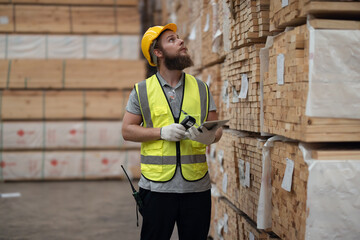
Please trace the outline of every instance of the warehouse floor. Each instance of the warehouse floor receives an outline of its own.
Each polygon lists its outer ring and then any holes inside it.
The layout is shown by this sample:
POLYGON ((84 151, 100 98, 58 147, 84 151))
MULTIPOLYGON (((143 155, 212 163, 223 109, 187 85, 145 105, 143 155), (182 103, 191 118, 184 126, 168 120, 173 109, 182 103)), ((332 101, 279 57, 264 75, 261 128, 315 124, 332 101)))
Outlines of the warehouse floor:
MULTIPOLYGON (((19 192, 22 196, 13 198, 0 198, 0 239, 31 239, 42 240, 55 239, 78 240, 102 239, 111 240, 133 240, 140 239, 140 230, 142 226, 136 227, 135 203, 131 194, 131 190, 128 181, 72 181, 50 182, 26 182, 0 183, 0 193, 12 193, 19 192)), ((171 240, 178 239, 176 229, 171 240)), ((141 225, 141 216, 139 215, 139 224, 141 225)))

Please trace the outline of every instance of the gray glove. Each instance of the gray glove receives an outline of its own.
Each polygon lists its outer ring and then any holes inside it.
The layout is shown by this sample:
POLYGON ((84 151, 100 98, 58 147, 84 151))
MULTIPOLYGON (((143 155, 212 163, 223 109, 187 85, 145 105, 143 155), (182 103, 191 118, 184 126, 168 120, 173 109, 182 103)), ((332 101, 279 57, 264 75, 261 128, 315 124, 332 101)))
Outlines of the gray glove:
POLYGON ((183 125, 176 123, 174 123, 172 124, 161 128, 160 133, 160 135, 161 139, 169 141, 179 141, 183 139, 185 135, 185 128, 183 125))
POLYGON ((215 134, 217 129, 209 130, 204 127, 201 128, 202 133, 196 127, 192 126, 186 133, 186 135, 189 139, 202 143, 206 145, 209 145, 213 143, 215 139, 215 134))

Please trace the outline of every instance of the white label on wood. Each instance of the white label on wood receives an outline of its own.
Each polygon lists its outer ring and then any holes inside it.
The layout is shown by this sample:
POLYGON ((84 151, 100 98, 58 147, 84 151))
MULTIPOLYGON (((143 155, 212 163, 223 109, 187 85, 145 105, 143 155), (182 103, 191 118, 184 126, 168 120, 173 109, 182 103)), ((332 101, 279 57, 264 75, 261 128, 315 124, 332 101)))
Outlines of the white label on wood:
POLYGON ((196 40, 196 25, 194 25, 189 36, 189 40, 196 40))
POLYGON ((227 174, 226 173, 223 175, 222 188, 224 193, 228 192, 227 191, 227 182, 228 182, 227 178, 227 174))
POLYGON ((224 170, 223 165, 223 160, 224 152, 225 151, 221 150, 218 152, 218 160, 220 164, 220 170, 223 174, 224 170))
POLYGON ((255 238, 252 232, 250 230, 249 232, 249 240, 255 240, 255 238))
POLYGON ((21 193, 17 192, 13 193, 4 193, 0 194, 0 198, 8 198, 21 197, 21 193))
POLYGON ((0 24, 2 25, 9 24, 9 18, 6 16, 0 16, 0 24))
POLYGON ((226 212, 224 215, 224 232, 227 233, 228 233, 228 220, 229 218, 226 212))
POLYGON ((210 73, 207 78, 207 82, 206 82, 208 86, 209 88, 212 81, 212 77, 210 73))
POLYGON ((245 164, 244 160, 239 159, 238 163, 239 169, 239 173, 240 183, 244 188, 245 186, 245 164))
POLYGON ((277 57, 277 81, 278 85, 283 85, 284 83, 284 61, 285 59, 284 54, 279 54, 277 57))
POLYGON ((247 74, 242 74, 241 81, 241 88, 239 98, 244 99, 247 97, 248 87, 248 79, 247 74))
POLYGON ((290 159, 286 158, 286 167, 284 176, 281 187, 287 191, 289 192, 291 191, 292 179, 294 167, 294 161, 290 159))
POLYGON ((234 86, 233 88, 232 86, 233 92, 232 102, 235 103, 239 102, 239 96, 234 86))
POLYGON ((203 30, 205 32, 207 32, 209 29, 210 15, 211 14, 207 14, 206 17, 206 23, 203 30))
POLYGON ((210 158, 215 161, 216 157, 215 159, 216 144, 212 144, 211 146, 210 144, 210 158))
POLYGON ((288 6, 289 2, 288 0, 282 0, 282 7, 288 6))
POLYGON ((246 162, 245 178, 245 186, 250 187, 250 163, 248 162, 246 162))

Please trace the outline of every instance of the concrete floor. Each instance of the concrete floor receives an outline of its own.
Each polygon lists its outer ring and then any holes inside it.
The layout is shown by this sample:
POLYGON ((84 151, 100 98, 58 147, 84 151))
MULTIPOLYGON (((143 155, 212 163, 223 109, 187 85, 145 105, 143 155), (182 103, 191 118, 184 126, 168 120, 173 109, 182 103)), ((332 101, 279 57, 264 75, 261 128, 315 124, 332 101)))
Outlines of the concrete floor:
MULTIPOLYGON (((0 183, 0 193, 10 193, 19 192, 22 196, 15 198, 0 198, 0 240, 5 239, 18 239, 55 240, 59 239, 74 240, 89 240, 93 239, 120 240, 133 240, 140 239, 141 217, 139 213, 139 227, 136 226, 135 202, 131 194, 131 190, 128 182, 124 180, 122 181, 72 181, 50 182, 24 182, 0 183)), ((176 229, 175 229, 171 240, 178 240, 176 229)), ((138 186, 135 182, 134 186, 138 186)))

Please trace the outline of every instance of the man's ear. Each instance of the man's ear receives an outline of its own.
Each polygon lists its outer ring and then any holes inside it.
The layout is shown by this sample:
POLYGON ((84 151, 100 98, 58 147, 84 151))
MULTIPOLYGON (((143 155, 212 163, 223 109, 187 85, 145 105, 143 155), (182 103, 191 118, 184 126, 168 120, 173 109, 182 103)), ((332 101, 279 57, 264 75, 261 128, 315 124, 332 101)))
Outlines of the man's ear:
POLYGON ((154 53, 157 58, 158 56, 158 58, 163 56, 163 52, 159 49, 154 49, 154 53))

